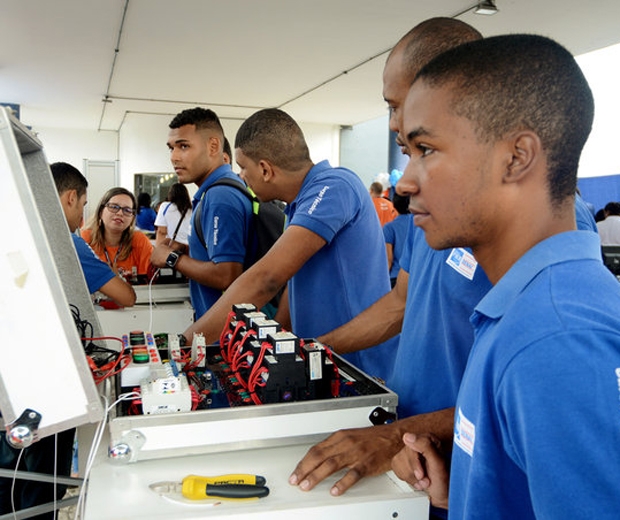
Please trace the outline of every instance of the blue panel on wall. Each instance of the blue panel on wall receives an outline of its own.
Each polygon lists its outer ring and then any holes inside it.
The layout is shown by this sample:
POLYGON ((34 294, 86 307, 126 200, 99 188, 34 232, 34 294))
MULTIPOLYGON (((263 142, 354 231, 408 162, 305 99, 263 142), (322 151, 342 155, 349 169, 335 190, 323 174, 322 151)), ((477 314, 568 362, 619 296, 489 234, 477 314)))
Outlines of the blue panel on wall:
POLYGON ((585 201, 594 205, 596 211, 602 208, 610 201, 616 201, 620 202, 620 174, 607 176, 582 178, 578 179, 578 187, 581 193, 582 197, 585 201))

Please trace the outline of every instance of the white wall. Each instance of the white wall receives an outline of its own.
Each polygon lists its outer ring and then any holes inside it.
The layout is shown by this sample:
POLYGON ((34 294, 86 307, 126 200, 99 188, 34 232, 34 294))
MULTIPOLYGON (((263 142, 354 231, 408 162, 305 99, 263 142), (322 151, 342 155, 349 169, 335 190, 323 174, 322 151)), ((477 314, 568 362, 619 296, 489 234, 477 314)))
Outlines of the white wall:
MULTIPOLYGON (((37 129, 38 135, 43 144, 46 156, 49 162, 62 161, 69 162, 81 170, 84 159, 108 161, 119 160, 120 176, 120 185, 130 190, 134 189, 133 175, 141 173, 160 173, 173 172, 169 159, 169 153, 166 143, 169 128, 168 124, 175 115, 128 114, 119 132, 100 132, 84 130, 37 129)), ((313 161, 318 162, 327 158, 333 166, 339 165, 340 132, 338 126, 317 124, 300 124, 306 138, 313 161)), ((234 147, 234 137, 242 120, 223 119, 222 124, 230 143, 234 147)))
POLYGON ((389 134, 388 115, 350 127, 343 128, 341 132, 341 165, 354 171, 362 180, 365 186, 369 187, 379 173, 388 173, 389 153, 389 134))
POLYGON ((620 82, 620 69, 618 65, 620 58, 620 44, 618 44, 579 56, 577 60, 587 79, 593 92, 595 103, 595 114, 593 128, 582 154, 579 170, 579 177, 607 176, 616 174, 620 174, 620 155, 617 151, 620 134, 619 128, 620 106, 618 99, 618 86, 620 82))
POLYGON ((62 161, 70 163, 82 171, 83 159, 110 161, 116 160, 118 156, 118 133, 109 131, 104 131, 50 128, 36 128, 34 130, 43 145, 46 158, 49 163, 62 161))

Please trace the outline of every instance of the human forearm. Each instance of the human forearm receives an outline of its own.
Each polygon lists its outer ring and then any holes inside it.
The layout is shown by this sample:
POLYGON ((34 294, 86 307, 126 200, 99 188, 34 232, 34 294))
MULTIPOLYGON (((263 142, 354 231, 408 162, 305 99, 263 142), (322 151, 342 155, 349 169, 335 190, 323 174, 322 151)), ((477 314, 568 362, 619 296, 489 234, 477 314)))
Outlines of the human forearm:
POLYGON ((395 288, 349 322, 317 339, 323 343, 329 345, 338 353, 343 354, 369 348, 385 341, 399 333, 402 326, 406 300, 406 289, 408 277, 405 272, 401 271, 395 288))
POLYGON ((110 280, 99 289, 100 292, 121 306, 130 307, 134 305, 136 300, 136 296, 135 291, 131 285, 118 276, 116 276, 110 280))
POLYGON ((330 475, 345 468, 347 469, 343 477, 337 481, 330 491, 332 495, 340 495, 365 476, 377 475, 391 469, 391 460, 403 447, 403 435, 407 433, 424 434, 429 433, 440 439, 445 446, 449 446, 453 428, 454 408, 449 408, 435 412, 408 417, 387 425, 341 430, 331 435, 324 441, 312 447, 294 470, 289 480, 291 484, 300 486, 301 490, 310 490, 330 475))
POLYGON ((431 433, 441 441, 445 445, 450 443, 453 437, 454 415, 454 407, 428 413, 420 414, 402 419, 393 423, 401 438, 404 433, 431 433))
POLYGON ((251 303, 260 308, 268 302, 280 289, 276 282, 269 282, 269 277, 256 272, 254 268, 242 274, 222 295, 210 309, 183 333, 190 342, 194 333, 199 332, 203 334, 207 342, 211 343, 218 340, 225 323, 226 319, 234 304, 245 303, 251 303))
POLYGON ((241 263, 233 262, 226 262, 216 263, 197 260, 187 255, 181 255, 177 261, 176 270, 188 278, 208 287, 219 290, 225 291, 232 283, 242 273, 243 267, 241 263))

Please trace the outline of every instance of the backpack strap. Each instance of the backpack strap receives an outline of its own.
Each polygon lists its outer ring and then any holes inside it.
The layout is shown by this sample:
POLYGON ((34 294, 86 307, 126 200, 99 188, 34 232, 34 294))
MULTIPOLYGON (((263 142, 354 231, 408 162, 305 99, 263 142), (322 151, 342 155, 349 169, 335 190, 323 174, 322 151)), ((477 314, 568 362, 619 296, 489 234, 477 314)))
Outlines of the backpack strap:
POLYGON ((219 185, 229 186, 234 188, 243 193, 252 203, 253 212, 258 210, 258 202, 249 192, 245 184, 226 177, 218 180, 205 189, 193 213, 193 220, 192 233, 195 233, 203 247, 207 249, 204 233, 201 220, 204 202, 204 198, 207 191, 212 188, 219 185))

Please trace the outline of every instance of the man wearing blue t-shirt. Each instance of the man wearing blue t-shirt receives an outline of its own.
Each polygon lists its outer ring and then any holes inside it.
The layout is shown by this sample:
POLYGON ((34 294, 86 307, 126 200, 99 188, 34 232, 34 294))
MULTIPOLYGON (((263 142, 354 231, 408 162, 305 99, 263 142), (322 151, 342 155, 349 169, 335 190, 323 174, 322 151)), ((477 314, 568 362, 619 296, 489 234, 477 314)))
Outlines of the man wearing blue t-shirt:
MULTIPOLYGON (((420 228, 410 225, 401 260, 401 268, 393 290, 349 323, 318 338, 340 353, 367 348, 400 334, 392 372, 386 385, 399 394, 398 421, 377 427, 340 430, 311 449, 294 470, 290 481, 305 490, 311 489, 328 476, 345 468, 345 474, 332 486, 330 493, 340 495, 365 476, 376 475, 389 469, 391 459, 402 446, 402 433, 431 431, 448 445, 452 435, 455 404, 458 390, 474 337, 469 319, 476 305, 492 286, 469 250, 459 248, 437 251, 429 247, 420 228)), ((398 134, 401 126, 402 106, 415 75, 423 65, 438 54, 459 44, 482 38, 480 33, 472 27, 458 20, 440 17, 423 21, 403 36, 388 56, 383 75, 383 95, 390 108, 389 129, 398 134)), ((575 201, 578 229, 596 230, 595 223, 579 197, 575 201)))
MULTIPOLYGON (((236 136, 235 153, 241 176, 262 201, 281 200, 286 202, 287 226, 283 234, 266 255, 235 281, 213 308, 184 333, 203 332, 208 342, 217 339, 232 305, 241 302, 249 302, 261 307, 286 285, 287 289, 275 319, 299 337, 315 337, 346 322, 387 293, 390 289, 383 235, 374 207, 360 178, 346 168, 334 168, 326 161, 313 164, 301 129, 289 115, 278 109, 266 109, 255 113, 242 124, 236 136)), ((391 367, 391 345, 387 344, 361 353, 353 353, 348 359, 370 374, 386 378, 391 367)))
POLYGON ((157 267, 171 267, 190 279, 190 294, 196 320, 206 313, 235 279, 242 273, 252 210, 250 201, 238 190, 229 186, 218 186, 208 189, 218 180, 226 178, 241 182, 224 158, 224 132, 218 116, 211 110, 198 107, 182 111, 171 120, 167 144, 170 151, 170 158, 180 183, 184 184, 195 183, 199 188, 193 198, 192 204, 194 211, 201 204, 200 219, 204 237, 203 243, 197 233, 189 233, 189 256, 181 250, 175 250, 166 243, 161 243, 154 248, 150 262, 157 267))
POLYGON ((63 162, 57 162, 50 165, 50 169, 59 195, 61 205, 67 221, 89 292, 92 293, 99 292, 112 300, 117 304, 123 306, 134 306, 136 296, 133 287, 120 277, 116 275, 106 263, 100 260, 87 243, 80 237, 75 234, 82 221, 84 208, 87 201, 87 180, 74 166, 63 162))
POLYGON ((469 246, 494 286, 476 307, 471 319, 476 336, 457 397, 448 499, 447 473, 434 436, 405 434, 405 448, 392 460, 395 473, 418 488, 427 490, 435 507, 449 507, 450 519, 535 518, 616 519, 620 510, 620 449, 620 314, 620 285, 601 261, 599 237, 595 233, 577 230, 574 203, 579 159, 593 122, 594 105, 591 90, 571 53, 549 38, 519 34, 489 38, 466 44, 440 55, 420 71, 406 99, 402 127, 403 145, 410 159, 398 187, 409 196, 415 224, 421 227, 430 246, 439 249, 469 246))

